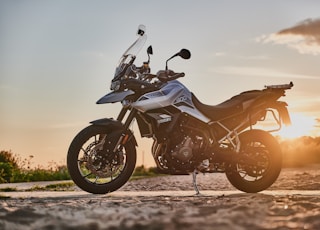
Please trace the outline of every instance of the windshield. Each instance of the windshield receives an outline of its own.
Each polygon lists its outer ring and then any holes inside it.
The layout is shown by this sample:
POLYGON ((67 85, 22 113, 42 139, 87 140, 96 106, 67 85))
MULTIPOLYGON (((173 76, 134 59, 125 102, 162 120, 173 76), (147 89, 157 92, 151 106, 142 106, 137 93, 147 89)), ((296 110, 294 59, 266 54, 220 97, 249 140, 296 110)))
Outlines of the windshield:
POLYGON ((140 50, 141 50, 147 39, 147 35, 142 31, 140 29, 140 33, 138 30, 138 39, 126 50, 122 56, 119 61, 119 63, 116 69, 114 77, 114 80, 117 80, 122 74, 120 73, 125 70, 128 65, 128 64, 132 64, 140 50))
MULTIPOLYGON (((142 48, 145 43, 147 39, 147 35, 145 34, 141 36, 139 36, 139 37, 125 52, 122 56, 120 60, 120 64, 123 60, 124 59, 128 59, 128 57, 136 57, 136 56, 142 48)), ((131 61, 130 59, 129 61, 131 61)))

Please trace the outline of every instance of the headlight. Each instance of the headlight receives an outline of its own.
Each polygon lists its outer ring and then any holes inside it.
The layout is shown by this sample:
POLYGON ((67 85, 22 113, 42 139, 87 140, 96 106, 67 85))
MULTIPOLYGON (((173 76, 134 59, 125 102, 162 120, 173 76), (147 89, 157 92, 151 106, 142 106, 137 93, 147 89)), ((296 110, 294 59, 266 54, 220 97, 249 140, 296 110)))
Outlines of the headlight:
POLYGON ((116 82, 112 82, 110 88, 112 90, 116 91, 120 89, 120 81, 114 81, 116 82))

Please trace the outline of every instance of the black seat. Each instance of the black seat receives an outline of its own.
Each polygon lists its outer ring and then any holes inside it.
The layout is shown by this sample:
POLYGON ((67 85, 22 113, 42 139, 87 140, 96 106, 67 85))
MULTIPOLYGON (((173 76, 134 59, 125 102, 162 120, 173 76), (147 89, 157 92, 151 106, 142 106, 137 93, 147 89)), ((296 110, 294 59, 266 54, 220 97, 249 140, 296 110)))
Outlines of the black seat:
POLYGON ((217 105, 213 106, 204 104, 199 101, 193 93, 192 94, 192 99, 193 103, 199 111, 209 118, 214 121, 220 120, 242 112, 246 109, 243 105, 243 102, 257 98, 262 95, 262 91, 258 90, 254 90, 252 91, 247 91, 233 97, 217 105))

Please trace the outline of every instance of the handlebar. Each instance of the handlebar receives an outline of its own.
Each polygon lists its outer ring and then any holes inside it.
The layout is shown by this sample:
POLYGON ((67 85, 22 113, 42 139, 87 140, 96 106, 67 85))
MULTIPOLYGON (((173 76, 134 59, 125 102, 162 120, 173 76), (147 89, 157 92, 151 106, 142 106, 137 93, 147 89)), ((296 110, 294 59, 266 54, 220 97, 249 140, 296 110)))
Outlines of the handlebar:
POLYGON ((160 70, 162 71, 158 71, 157 75, 156 75, 158 79, 162 82, 166 82, 178 79, 178 78, 186 76, 184 75, 186 74, 182 72, 180 73, 176 73, 171 70, 160 70))
POLYGON ((184 77, 185 75, 185 73, 183 72, 179 73, 177 73, 174 75, 169 77, 169 81, 177 79, 181 77, 184 77))

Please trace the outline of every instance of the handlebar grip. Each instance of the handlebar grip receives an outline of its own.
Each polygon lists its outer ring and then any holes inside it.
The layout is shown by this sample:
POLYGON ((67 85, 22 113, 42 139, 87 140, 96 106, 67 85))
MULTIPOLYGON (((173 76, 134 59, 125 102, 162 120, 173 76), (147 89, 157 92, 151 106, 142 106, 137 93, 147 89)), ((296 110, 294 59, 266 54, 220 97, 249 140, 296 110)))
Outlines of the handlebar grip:
POLYGON ((181 72, 183 73, 174 73, 173 71, 167 72, 169 71, 159 71, 157 74, 158 79, 162 82, 166 82, 174 80, 185 76, 185 73, 181 72))
POLYGON ((169 78, 178 78, 186 76, 185 75, 185 73, 183 72, 179 73, 178 73, 174 75, 171 77, 169 78))
POLYGON ((185 73, 183 72, 179 73, 177 73, 172 76, 168 77, 168 81, 174 80, 180 78, 180 77, 184 77, 185 75, 185 73))

